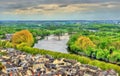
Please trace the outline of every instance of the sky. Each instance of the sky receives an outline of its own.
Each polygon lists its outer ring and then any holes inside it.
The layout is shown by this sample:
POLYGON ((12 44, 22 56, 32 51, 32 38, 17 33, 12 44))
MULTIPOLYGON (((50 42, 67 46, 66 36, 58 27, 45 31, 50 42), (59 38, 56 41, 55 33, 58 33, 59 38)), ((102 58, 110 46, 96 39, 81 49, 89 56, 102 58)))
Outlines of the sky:
POLYGON ((120 0, 0 0, 0 20, 120 20, 120 0))

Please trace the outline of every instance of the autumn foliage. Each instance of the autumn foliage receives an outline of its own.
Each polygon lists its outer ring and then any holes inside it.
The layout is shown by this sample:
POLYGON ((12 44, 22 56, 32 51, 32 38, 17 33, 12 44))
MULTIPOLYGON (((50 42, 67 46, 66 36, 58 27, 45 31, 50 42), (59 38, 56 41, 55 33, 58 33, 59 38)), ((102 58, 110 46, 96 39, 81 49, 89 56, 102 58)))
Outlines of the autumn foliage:
POLYGON ((83 50, 85 50, 89 47, 95 47, 95 45, 88 37, 80 36, 75 43, 75 44, 81 48, 83 50))
POLYGON ((12 44, 15 46, 19 44, 25 43, 27 46, 32 46, 34 42, 34 40, 32 34, 27 30, 21 30, 23 31, 16 32, 12 37, 12 44))

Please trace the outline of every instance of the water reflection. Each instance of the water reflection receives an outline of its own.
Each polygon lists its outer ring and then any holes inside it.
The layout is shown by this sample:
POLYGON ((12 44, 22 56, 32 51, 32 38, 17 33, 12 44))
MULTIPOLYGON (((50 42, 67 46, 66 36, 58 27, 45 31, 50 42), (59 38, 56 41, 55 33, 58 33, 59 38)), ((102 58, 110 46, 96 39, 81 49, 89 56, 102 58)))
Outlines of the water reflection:
POLYGON ((37 43, 36 43, 34 47, 37 48, 49 50, 60 52, 64 53, 68 53, 67 50, 67 45, 66 44, 69 39, 69 37, 70 36, 66 35, 60 37, 61 40, 58 40, 58 37, 53 35, 49 35, 51 36, 45 37, 45 39, 37 41, 39 42, 37 43))

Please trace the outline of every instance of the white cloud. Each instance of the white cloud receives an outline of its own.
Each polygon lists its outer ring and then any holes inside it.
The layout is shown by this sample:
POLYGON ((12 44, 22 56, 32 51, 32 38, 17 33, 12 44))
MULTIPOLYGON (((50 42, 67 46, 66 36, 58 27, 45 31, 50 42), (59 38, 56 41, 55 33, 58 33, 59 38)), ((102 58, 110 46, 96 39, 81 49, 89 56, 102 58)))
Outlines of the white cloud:
POLYGON ((57 13, 68 13, 80 11, 82 12, 83 11, 88 11, 89 9, 89 7, 97 6, 97 4, 74 4, 66 5, 65 7, 61 7, 62 4, 41 4, 43 5, 39 5, 34 7, 30 7, 22 9, 18 9, 8 12, 3 12, 3 14, 42 14, 40 13, 45 14, 51 14, 54 13, 52 14, 57 13))
POLYGON ((34 6, 27 7, 18 9, 15 9, 11 11, 4 11, 3 14, 17 14, 15 15, 20 14, 42 14, 49 15, 59 13, 69 13, 82 12, 86 12, 93 11, 93 12, 97 10, 103 10, 107 9, 105 10, 114 9, 119 6, 120 6, 120 3, 112 2, 107 2, 105 3, 96 3, 98 4, 94 3, 90 3, 76 4, 41 4, 34 6))

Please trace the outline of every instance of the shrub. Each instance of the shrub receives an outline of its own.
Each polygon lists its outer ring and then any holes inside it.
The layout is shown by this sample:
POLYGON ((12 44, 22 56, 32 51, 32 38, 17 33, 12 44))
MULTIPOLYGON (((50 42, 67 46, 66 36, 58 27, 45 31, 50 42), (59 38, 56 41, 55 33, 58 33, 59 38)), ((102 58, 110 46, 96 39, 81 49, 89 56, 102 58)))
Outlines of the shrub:
POLYGON ((7 41, 5 45, 5 47, 7 47, 12 48, 13 46, 11 42, 7 41))
POLYGON ((115 51, 110 55, 109 56, 109 61, 113 63, 120 62, 120 53, 115 51))
POLYGON ((5 48, 7 44, 8 41, 1 41, 0 39, 0 47, 4 47, 5 48))
POLYGON ((96 58, 99 59, 103 60, 107 60, 107 57, 109 53, 109 51, 100 49, 98 49, 96 54, 96 58))

